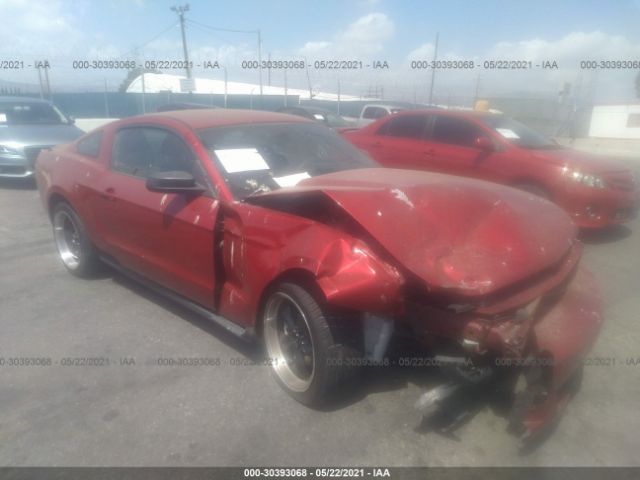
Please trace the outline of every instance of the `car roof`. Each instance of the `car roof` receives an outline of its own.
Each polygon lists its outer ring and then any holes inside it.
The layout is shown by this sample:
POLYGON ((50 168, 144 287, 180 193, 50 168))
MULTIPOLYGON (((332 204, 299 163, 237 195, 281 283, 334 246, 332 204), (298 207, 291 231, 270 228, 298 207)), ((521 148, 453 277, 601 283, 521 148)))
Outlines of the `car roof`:
POLYGON ((234 109, 194 109, 190 110, 182 110, 161 112, 144 115, 134 118, 167 119, 172 119, 180 121, 195 130, 231 125, 261 123, 298 123, 311 122, 310 120, 297 116, 287 114, 262 111, 234 109))
POLYGON ((13 103, 17 102, 26 103, 32 103, 49 104, 52 102, 38 98, 29 97, 13 96, 0 96, 0 103, 13 103))
POLYGON ((491 116, 499 116, 504 114, 483 111, 467 110, 456 110, 437 108, 422 108, 420 109, 408 110, 395 113, 394 115, 400 116, 401 115, 413 115, 423 113, 436 113, 440 115, 445 115, 465 117, 470 117, 479 118, 491 116))

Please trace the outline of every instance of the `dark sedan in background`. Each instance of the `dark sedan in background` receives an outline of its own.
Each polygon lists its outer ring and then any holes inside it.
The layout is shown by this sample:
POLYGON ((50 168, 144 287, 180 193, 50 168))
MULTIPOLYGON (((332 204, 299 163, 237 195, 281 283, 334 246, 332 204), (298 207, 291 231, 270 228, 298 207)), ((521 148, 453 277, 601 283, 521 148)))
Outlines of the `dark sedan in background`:
POLYGON ((0 97, 0 177, 21 178, 33 177, 34 172, 34 163, 41 149, 72 141, 85 133, 74 125, 74 121, 63 113, 50 102, 38 99, 21 97, 0 97))

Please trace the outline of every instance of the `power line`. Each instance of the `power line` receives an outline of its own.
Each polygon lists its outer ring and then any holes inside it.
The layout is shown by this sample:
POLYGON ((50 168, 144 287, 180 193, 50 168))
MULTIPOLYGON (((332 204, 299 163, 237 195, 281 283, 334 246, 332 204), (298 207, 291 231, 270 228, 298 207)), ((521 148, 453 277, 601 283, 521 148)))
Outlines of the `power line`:
POLYGON ((258 30, 241 30, 222 28, 217 27, 213 27, 191 19, 186 19, 187 22, 195 24, 207 29, 217 31, 221 31, 234 33, 238 33, 257 34, 258 30))
POLYGON ((187 19, 187 21, 195 25, 214 31, 221 31, 234 33, 257 34, 258 60, 259 80, 260 96, 262 100, 263 94, 262 66, 262 50, 261 31, 260 29, 254 30, 242 30, 230 29, 215 27, 198 22, 193 20, 187 19))
POLYGON ((178 21, 175 21, 168 27, 163 30, 147 41, 142 44, 135 47, 129 51, 117 58, 117 59, 121 59, 131 54, 136 52, 138 50, 143 48, 154 41, 168 31, 175 27, 178 23, 178 21))

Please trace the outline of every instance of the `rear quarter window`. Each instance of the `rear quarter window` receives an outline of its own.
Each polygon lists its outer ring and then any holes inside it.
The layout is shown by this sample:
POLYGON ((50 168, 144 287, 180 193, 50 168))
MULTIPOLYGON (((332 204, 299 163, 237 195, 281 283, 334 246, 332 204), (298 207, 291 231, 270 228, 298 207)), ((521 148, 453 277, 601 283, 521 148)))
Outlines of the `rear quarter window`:
POLYGON ((100 156, 100 151, 103 135, 102 131, 88 135, 77 143, 77 152, 85 156, 96 158, 100 156))

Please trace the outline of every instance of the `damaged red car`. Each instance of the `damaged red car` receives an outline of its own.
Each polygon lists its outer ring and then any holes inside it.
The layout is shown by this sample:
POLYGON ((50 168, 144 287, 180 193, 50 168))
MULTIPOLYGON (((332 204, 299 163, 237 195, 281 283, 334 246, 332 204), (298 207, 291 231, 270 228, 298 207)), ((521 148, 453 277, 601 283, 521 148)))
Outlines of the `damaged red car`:
MULTIPOLYGON (((519 433, 533 433, 556 416, 569 397, 568 386, 580 371, 582 359, 596 339, 602 320, 600 299, 591 275, 579 266, 581 247, 575 227, 565 212, 546 200, 496 184, 441 174, 382 168, 330 129, 299 117, 265 112, 185 110, 130 118, 108 124, 67 145, 41 152, 37 162, 37 182, 62 262, 71 273, 86 277, 101 263, 108 264, 240 336, 262 340, 276 380, 288 394, 305 404, 318 404, 363 365, 383 365, 391 342, 399 338, 412 338, 440 360, 453 385, 496 378, 518 390, 513 423, 519 433)), ((422 408, 444 399, 436 392, 427 392, 417 403, 422 408)))

